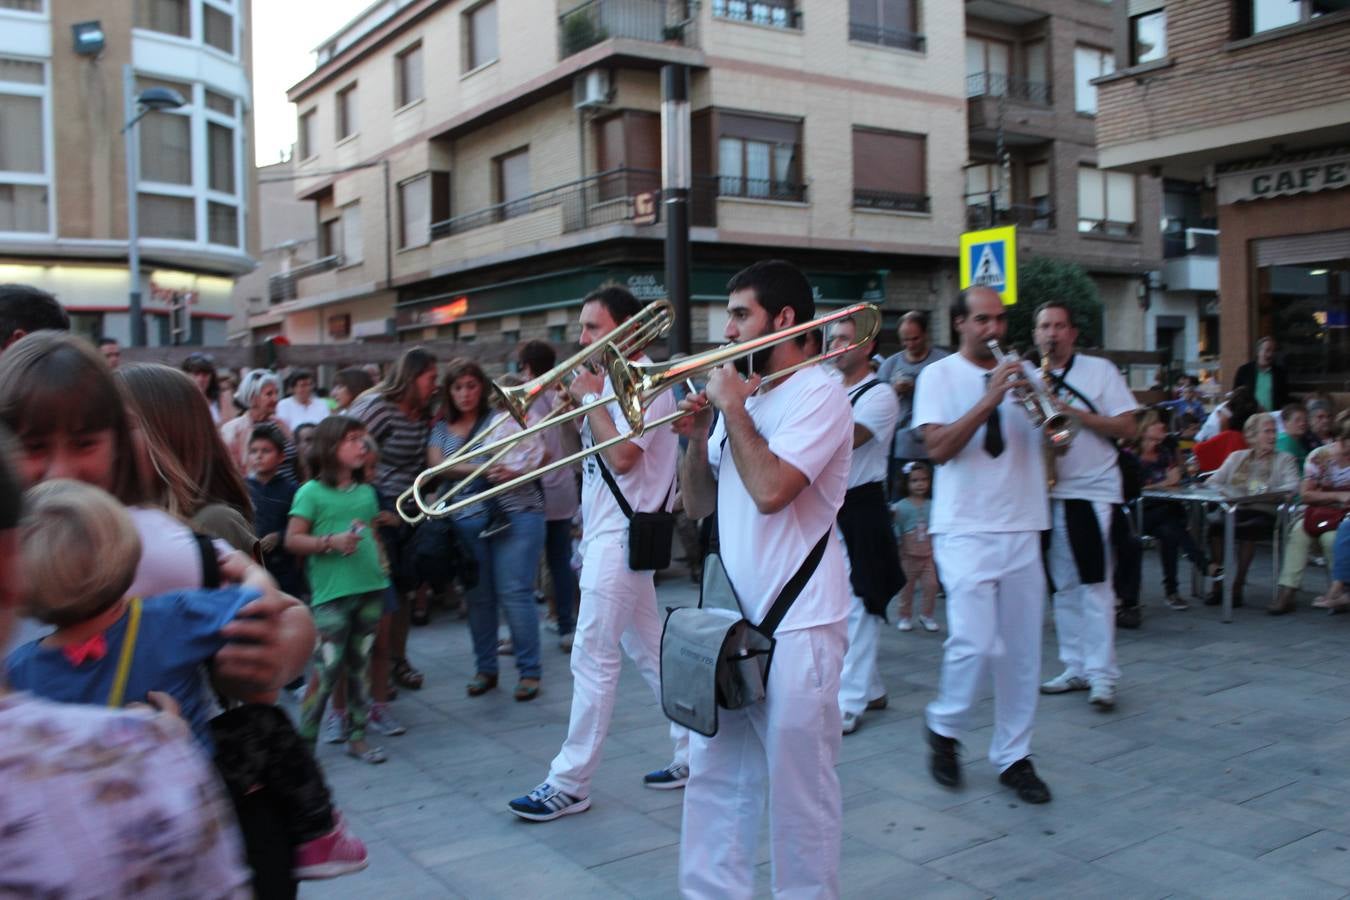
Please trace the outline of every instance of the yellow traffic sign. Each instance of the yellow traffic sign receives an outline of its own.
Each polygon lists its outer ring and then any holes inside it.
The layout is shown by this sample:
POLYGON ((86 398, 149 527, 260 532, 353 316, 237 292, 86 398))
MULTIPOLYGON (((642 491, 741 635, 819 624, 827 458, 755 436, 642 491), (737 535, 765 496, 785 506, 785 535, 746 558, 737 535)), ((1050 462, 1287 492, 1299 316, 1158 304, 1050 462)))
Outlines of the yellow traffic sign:
POLYGON ((1011 305, 1017 303, 1016 238, 1016 226, 1008 226, 963 233, 960 238, 960 287, 987 286, 999 293, 1005 305, 1011 305))

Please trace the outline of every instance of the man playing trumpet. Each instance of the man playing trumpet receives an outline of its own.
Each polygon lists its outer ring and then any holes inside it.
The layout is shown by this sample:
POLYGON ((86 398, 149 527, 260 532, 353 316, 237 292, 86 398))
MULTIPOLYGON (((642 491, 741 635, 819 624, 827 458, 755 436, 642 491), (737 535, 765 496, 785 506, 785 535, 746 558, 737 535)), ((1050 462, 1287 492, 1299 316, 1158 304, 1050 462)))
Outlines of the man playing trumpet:
POLYGON ((949 636, 946 640, 938 696, 926 710, 931 772, 938 783, 952 788, 962 784, 957 737, 967 727, 987 669, 994 677, 995 725, 988 758, 999 768, 1001 781, 1027 803, 1048 803, 1051 794, 1029 760, 1032 727, 1037 701, 1045 589, 1039 533, 1049 528, 1042 433, 1009 390, 1027 388, 1028 369, 1016 358, 998 364, 987 342, 1003 340, 1007 323, 1000 295, 985 286, 963 290, 952 309, 960 340, 960 351, 923 369, 917 381, 913 423, 923 430, 926 446, 936 467, 930 526, 936 562, 946 588, 949 636))
POLYGON ((1054 620, 1064 672, 1041 685, 1041 693, 1052 694, 1089 690, 1089 703, 1103 711, 1115 708, 1115 686, 1120 674, 1114 655, 1115 599, 1112 583, 1113 551, 1111 538, 1116 519, 1122 499, 1122 481, 1114 442, 1134 435, 1136 400, 1115 365, 1106 359, 1074 354, 1078 332, 1068 305, 1054 300, 1041 304, 1035 312, 1035 338, 1055 407, 1079 420, 1075 438, 1067 451, 1052 458, 1055 478, 1050 491, 1052 524, 1048 561, 1054 592, 1054 620))

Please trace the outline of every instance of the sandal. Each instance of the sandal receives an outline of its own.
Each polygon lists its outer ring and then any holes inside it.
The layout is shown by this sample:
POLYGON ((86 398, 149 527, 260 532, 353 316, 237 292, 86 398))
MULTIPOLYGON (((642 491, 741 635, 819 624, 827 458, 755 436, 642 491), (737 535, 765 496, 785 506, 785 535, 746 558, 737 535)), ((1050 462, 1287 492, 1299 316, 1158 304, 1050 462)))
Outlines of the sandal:
POLYGON ((397 685, 413 690, 420 690, 424 682, 424 675, 410 664, 406 658, 393 659, 392 673, 393 679, 397 685))
POLYGON ((527 702, 533 700, 538 696, 540 688, 540 679, 536 678, 521 678, 516 687, 513 695, 515 700, 519 702, 527 702))
POLYGON ((371 765, 376 765, 381 764, 387 761, 387 757, 384 751, 379 747, 369 747, 364 751, 359 752, 349 746, 345 751, 348 756, 371 765))
POLYGON ((469 696, 479 696, 496 687, 498 683, 498 675, 494 673, 478 673, 466 684, 466 691, 469 696))

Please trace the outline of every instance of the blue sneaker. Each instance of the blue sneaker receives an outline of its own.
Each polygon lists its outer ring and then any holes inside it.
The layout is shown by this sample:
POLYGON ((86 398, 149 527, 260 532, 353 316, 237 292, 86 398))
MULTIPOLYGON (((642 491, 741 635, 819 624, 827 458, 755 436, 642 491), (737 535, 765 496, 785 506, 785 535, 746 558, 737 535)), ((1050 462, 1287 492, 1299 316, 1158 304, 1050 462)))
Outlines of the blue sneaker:
POLYGON ((567 815, 583 812, 591 807, 589 798, 578 798, 560 791, 547 783, 542 783, 527 795, 510 801, 508 805, 510 810, 519 817, 533 821, 548 821, 567 815))
POLYGON ((644 776, 643 782, 645 787, 661 790, 669 790, 683 788, 687 783, 689 776, 689 767, 684 764, 673 764, 664 769, 652 772, 644 776))

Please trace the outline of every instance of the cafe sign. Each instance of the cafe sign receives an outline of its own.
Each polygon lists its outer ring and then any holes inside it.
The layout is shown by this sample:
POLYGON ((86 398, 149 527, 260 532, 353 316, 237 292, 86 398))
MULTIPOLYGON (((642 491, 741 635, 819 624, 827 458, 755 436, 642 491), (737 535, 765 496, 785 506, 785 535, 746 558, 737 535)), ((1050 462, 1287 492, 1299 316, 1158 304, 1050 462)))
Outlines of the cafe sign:
POLYGON ((1218 203, 1222 205, 1350 187, 1350 153, 1297 160, 1288 160, 1266 165, 1253 164, 1249 167, 1219 172, 1217 180, 1218 203))

